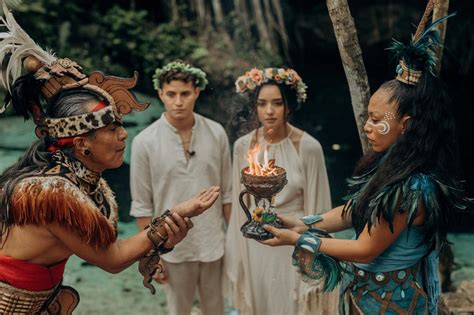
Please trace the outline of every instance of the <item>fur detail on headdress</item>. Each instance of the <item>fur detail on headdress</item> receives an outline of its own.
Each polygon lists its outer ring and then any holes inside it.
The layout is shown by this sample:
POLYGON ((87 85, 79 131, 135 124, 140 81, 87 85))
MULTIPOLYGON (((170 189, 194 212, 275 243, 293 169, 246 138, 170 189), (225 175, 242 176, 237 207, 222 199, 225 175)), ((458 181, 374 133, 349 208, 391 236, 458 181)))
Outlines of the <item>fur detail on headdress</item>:
POLYGON ((63 177, 55 176, 51 177, 30 177, 22 180, 17 186, 10 200, 10 216, 12 224, 21 225, 31 224, 38 225, 57 223, 66 228, 79 234, 83 242, 91 245, 98 249, 102 248, 106 248, 116 240, 117 235, 115 226, 117 218, 116 205, 112 193, 108 192, 106 196, 113 205, 114 211, 112 211, 111 218, 107 219, 83 192, 73 184, 63 177))

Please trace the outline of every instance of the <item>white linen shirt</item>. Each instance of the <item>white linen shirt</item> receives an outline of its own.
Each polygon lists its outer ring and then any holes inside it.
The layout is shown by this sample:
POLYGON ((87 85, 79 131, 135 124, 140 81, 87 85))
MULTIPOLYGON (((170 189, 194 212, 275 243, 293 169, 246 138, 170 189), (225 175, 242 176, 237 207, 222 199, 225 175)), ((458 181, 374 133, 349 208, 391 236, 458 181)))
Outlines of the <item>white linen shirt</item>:
POLYGON ((170 124, 163 113, 160 118, 138 134, 132 142, 131 159, 131 172, 130 181, 132 200, 130 214, 135 217, 149 217, 156 216, 184 201, 194 196, 201 191, 213 185, 221 186, 220 196, 212 207, 199 216, 192 219, 194 226, 183 240, 170 253, 163 255, 163 259, 168 262, 175 263, 194 261, 209 262, 214 261, 222 257, 224 253, 225 236, 223 227, 224 217, 222 211, 222 204, 231 203, 231 162, 228 138, 222 126, 216 122, 194 113, 195 123, 193 127, 189 151, 195 153, 186 160, 180 136, 177 129, 170 124))

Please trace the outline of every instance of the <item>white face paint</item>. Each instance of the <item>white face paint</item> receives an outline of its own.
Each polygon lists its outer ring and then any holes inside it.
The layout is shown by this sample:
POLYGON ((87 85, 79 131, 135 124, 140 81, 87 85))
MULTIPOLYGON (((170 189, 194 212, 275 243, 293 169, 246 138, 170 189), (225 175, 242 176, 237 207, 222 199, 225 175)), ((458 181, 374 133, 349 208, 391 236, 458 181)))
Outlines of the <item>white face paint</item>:
POLYGON ((367 124, 369 126, 378 132, 383 135, 388 134, 390 131, 390 126, 387 121, 381 121, 377 123, 374 123, 368 119, 367 124))
POLYGON ((384 120, 379 121, 381 122, 374 123, 372 119, 367 120, 367 125, 374 129, 381 134, 384 135, 388 134, 390 131, 390 126, 388 122, 388 121, 396 119, 396 116, 391 112, 388 112, 384 113, 384 120))

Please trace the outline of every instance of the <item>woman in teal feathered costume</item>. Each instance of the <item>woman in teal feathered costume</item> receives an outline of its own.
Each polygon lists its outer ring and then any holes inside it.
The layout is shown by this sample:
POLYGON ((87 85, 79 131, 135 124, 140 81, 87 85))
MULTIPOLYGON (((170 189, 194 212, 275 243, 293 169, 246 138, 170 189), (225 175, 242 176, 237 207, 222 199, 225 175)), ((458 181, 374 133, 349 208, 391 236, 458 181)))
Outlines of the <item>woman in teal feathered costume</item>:
POLYGON ((350 262, 346 269, 351 276, 350 282, 344 286, 350 295, 351 311, 357 314, 436 314, 436 307, 440 292, 437 271, 437 254, 445 242, 449 215, 455 208, 464 208, 464 197, 456 180, 457 152, 455 142, 454 123, 447 108, 447 98, 440 83, 434 74, 436 48, 439 41, 434 27, 446 18, 436 22, 424 29, 430 14, 430 2, 421 23, 410 44, 406 46, 396 41, 391 48, 399 61, 396 79, 384 83, 371 97, 368 108, 368 119, 364 128, 373 150, 359 162, 354 175, 349 181, 351 193, 346 204, 319 216, 304 217, 301 221, 293 218, 281 217, 287 229, 267 228, 275 237, 262 243, 273 246, 294 245, 293 261, 303 275, 315 279, 324 279, 326 291, 334 289, 343 277, 340 261, 350 262), (325 232, 336 232, 353 227, 356 234, 353 240, 330 239, 325 232))

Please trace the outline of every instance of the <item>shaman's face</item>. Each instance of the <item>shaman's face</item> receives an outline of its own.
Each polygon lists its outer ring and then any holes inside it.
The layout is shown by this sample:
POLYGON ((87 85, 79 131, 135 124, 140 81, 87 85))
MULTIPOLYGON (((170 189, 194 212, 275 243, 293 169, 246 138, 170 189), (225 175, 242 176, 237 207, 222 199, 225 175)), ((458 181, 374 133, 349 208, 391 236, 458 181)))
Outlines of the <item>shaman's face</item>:
MULTIPOLYGON (((129 135, 120 123, 114 122, 102 128, 95 130, 92 136, 84 137, 76 137, 79 138, 83 138, 84 141, 83 148, 87 148, 91 153, 87 155, 81 155, 81 159, 85 166, 94 171, 101 172, 107 169, 119 168, 123 163, 125 148, 126 146, 125 141, 129 135)), ((92 109, 98 104, 96 102, 90 104, 88 107, 92 109)), ((83 149, 79 149, 79 151, 83 151, 83 149)))
POLYGON ((369 102, 368 111, 368 118, 364 127, 364 130, 366 134, 373 151, 376 152, 383 152, 389 149, 404 132, 406 127, 406 124, 410 117, 406 116, 399 118, 397 112, 398 108, 398 104, 389 103, 390 95, 388 91, 379 89, 374 93, 369 102))
POLYGON ((95 135, 91 144, 91 153, 90 158, 92 162, 105 169, 112 169, 120 167, 123 164, 125 148, 126 147, 125 140, 127 139, 128 135, 127 131, 123 127, 123 126, 117 123, 112 123, 105 127, 99 129, 95 131, 95 135))
POLYGON ((200 92, 199 88, 195 87, 192 82, 186 82, 179 80, 173 80, 168 83, 164 83, 162 88, 158 92, 159 97, 165 106, 166 112, 166 116, 171 122, 176 121, 181 121, 191 119, 193 116, 194 107, 200 92))

